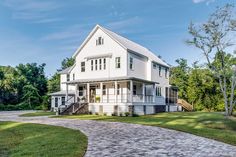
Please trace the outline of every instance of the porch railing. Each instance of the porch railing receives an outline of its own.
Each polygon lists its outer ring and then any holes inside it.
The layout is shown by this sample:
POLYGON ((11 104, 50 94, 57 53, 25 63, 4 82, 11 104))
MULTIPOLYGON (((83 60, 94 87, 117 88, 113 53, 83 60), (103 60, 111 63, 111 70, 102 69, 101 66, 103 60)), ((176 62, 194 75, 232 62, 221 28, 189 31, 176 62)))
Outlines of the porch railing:
POLYGON ((133 95, 132 100, 131 99, 130 94, 117 94, 119 95, 111 94, 107 94, 105 95, 97 95, 93 97, 90 96, 90 100, 88 102, 87 96, 83 96, 83 98, 79 98, 78 101, 79 102, 97 103, 126 103, 133 102, 142 103, 140 102, 149 103, 153 103, 153 95, 145 95, 139 94, 133 95))

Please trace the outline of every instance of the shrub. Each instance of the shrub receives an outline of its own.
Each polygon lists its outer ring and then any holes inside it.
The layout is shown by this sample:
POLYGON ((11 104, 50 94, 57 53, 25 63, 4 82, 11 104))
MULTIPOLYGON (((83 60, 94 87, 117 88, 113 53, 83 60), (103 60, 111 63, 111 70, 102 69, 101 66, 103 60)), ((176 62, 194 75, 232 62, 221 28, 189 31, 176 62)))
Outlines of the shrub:
POLYGON ((122 117, 123 115, 122 111, 121 113, 120 111, 119 116, 122 117))
POLYGON ((113 116, 117 116, 117 113, 113 112, 111 115, 113 116))
POLYGON ((103 116, 107 116, 107 115, 106 111, 104 114, 103 112, 103 116))
POLYGON ((92 115, 92 111, 88 111, 90 112, 87 114, 92 115))
POLYGON ((99 115, 99 113, 97 112, 95 112, 95 115, 99 115))
POLYGON ((131 115, 130 114, 129 112, 125 112, 125 116, 127 117, 131 115))
POLYGON ((133 115, 132 113, 132 117, 139 117, 139 115, 134 113, 133 115))

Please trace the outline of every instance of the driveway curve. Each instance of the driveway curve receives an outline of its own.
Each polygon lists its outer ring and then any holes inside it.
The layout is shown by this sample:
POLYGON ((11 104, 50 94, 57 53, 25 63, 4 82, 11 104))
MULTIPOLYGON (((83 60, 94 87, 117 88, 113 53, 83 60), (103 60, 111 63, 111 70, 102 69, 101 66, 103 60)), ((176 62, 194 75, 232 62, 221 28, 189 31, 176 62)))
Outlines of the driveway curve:
POLYGON ((220 157, 225 156, 236 157, 236 147, 228 144, 205 138, 186 133, 162 128, 156 127, 139 125, 135 124, 130 124, 115 122, 104 122, 88 120, 65 119, 42 117, 19 117, 19 115, 30 111, 15 111, 13 112, 0 112, 0 121, 12 121, 32 123, 36 123, 52 125, 65 127, 82 131, 82 132, 88 136, 88 149, 85 157, 137 157, 141 156, 154 157, 171 156, 176 157, 180 156, 181 157, 202 157, 206 156, 211 157, 220 157))

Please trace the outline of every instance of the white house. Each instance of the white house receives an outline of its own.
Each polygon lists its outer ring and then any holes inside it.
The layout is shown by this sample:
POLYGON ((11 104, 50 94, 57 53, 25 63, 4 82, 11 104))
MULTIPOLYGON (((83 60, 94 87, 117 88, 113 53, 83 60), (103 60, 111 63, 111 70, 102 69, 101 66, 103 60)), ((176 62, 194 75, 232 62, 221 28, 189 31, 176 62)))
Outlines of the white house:
POLYGON ((87 103, 88 105, 88 110, 93 113, 112 115, 112 113, 118 115, 126 112, 130 112, 142 115, 145 114, 153 114, 158 112, 171 111, 178 111, 180 106, 176 105, 177 97, 177 89, 173 88, 169 85, 169 65, 159 57, 146 48, 119 35, 103 27, 96 25, 82 44, 73 55, 76 61, 74 65, 60 72, 61 80, 61 91, 51 94, 51 107, 55 112, 59 108, 67 108, 73 106, 73 111, 75 110, 73 105, 87 103))

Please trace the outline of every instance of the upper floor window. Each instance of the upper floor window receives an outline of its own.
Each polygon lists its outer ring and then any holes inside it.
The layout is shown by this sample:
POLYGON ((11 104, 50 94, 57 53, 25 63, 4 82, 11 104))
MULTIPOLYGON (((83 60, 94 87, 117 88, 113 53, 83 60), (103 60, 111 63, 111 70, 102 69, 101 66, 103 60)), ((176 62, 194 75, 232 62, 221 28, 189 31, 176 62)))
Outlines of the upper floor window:
POLYGON ((161 96, 161 87, 156 87, 156 96, 161 96))
POLYGON ((106 58, 104 58, 103 61, 103 69, 106 70, 106 58))
POLYGON ((130 57, 129 62, 129 67, 132 71, 134 68, 133 63, 133 59, 134 58, 130 57))
POLYGON ((103 45, 104 43, 104 39, 102 37, 98 37, 98 39, 96 41, 96 45, 103 45))
POLYGON ((163 67, 159 66, 159 76, 162 76, 161 72, 162 74, 162 68, 163 67))
POLYGON ((81 62, 81 72, 85 72, 85 62, 81 62))
POLYGON ((75 74, 73 74, 73 80, 75 80, 75 74))
POLYGON ((165 78, 168 78, 168 68, 165 68, 165 78))
POLYGON ((67 74, 66 77, 67 77, 67 81, 70 81, 70 74, 67 74))
POLYGON ((97 62, 99 61, 95 60, 95 70, 97 70, 97 62))
POLYGON ((93 66, 93 60, 91 60, 91 70, 92 72, 94 67, 93 66))
POLYGON ((102 59, 99 59, 99 69, 102 70, 102 59))
POLYGON ((116 57, 115 60, 115 62, 116 68, 120 68, 121 67, 120 63, 121 65, 120 61, 120 57, 116 57))

